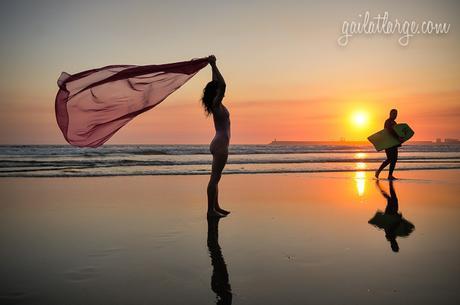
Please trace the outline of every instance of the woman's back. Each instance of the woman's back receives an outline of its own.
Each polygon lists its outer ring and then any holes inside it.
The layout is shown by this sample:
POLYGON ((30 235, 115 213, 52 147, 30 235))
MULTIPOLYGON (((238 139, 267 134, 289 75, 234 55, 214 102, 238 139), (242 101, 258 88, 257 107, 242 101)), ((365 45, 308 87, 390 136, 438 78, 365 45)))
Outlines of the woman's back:
POLYGON ((229 112, 226 107, 222 104, 218 104, 220 105, 216 107, 213 110, 213 117, 215 129, 217 134, 225 136, 229 139, 230 139, 230 117, 229 112))

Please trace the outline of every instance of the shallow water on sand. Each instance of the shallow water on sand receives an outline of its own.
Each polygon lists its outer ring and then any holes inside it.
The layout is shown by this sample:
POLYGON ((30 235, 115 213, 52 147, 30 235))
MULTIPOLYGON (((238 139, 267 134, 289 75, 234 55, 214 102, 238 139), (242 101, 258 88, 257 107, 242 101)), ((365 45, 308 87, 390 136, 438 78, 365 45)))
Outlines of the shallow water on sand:
POLYGON ((233 212, 218 222, 209 222, 204 218, 207 176, 162 176, 91 178, 5 178, 0 181, 1 200, 0 209, 0 300, 2 304, 214 304, 219 300, 221 304, 452 304, 460 302, 460 267, 457 260, 460 255, 460 205, 460 171, 455 170, 400 172, 402 180, 394 182, 391 191, 389 181, 382 181, 378 187, 369 172, 261 175, 229 175, 223 177, 220 188, 221 204, 233 212), (391 215, 386 195, 396 195, 398 207, 396 214, 391 215), (386 217, 382 228, 368 223, 379 211, 386 217), (413 228, 402 225, 400 218, 412 224, 413 228))

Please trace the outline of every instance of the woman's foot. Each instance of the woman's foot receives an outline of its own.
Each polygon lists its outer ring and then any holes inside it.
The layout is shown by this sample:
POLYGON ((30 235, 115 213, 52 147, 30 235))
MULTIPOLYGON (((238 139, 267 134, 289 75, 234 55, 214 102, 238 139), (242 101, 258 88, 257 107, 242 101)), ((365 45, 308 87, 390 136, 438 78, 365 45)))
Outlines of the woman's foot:
POLYGON ((381 173, 377 170, 376 172, 375 170, 375 177, 378 181, 379 178, 379 174, 381 173))
POLYGON ((215 210, 212 210, 207 212, 207 217, 224 217, 227 215, 222 214, 215 210))
POLYGON ((399 179, 393 176, 388 176, 388 180, 397 180, 399 179))
POLYGON ((225 210, 219 207, 216 207, 216 210, 217 212, 222 214, 226 216, 226 215, 230 214, 230 211, 225 210))

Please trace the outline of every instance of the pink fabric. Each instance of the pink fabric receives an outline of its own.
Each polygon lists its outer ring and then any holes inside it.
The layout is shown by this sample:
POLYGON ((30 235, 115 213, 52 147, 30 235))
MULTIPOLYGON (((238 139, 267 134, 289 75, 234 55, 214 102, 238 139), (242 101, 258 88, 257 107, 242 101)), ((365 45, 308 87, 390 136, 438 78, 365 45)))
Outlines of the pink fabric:
POLYGON ((208 58, 200 58, 189 61, 159 65, 136 66, 132 65, 114 65, 85 71, 72 75, 63 72, 58 80, 59 89, 55 102, 55 109, 57 122, 65 138, 70 144, 81 147, 98 147, 110 139, 114 133, 138 115, 156 106, 208 64, 208 58))

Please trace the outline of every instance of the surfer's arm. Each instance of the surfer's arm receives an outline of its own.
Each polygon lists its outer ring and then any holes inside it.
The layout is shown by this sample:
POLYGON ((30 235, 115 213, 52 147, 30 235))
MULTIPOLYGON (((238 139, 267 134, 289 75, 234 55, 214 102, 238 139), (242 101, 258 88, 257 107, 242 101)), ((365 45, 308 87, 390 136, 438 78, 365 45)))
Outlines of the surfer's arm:
POLYGON ((391 135, 400 141, 402 141, 402 138, 398 135, 394 129, 394 126, 397 124, 386 124, 385 128, 389 131, 391 135))
POLYGON ((400 139, 399 135, 397 134, 393 127, 392 127, 388 129, 393 136, 398 139, 400 139))

